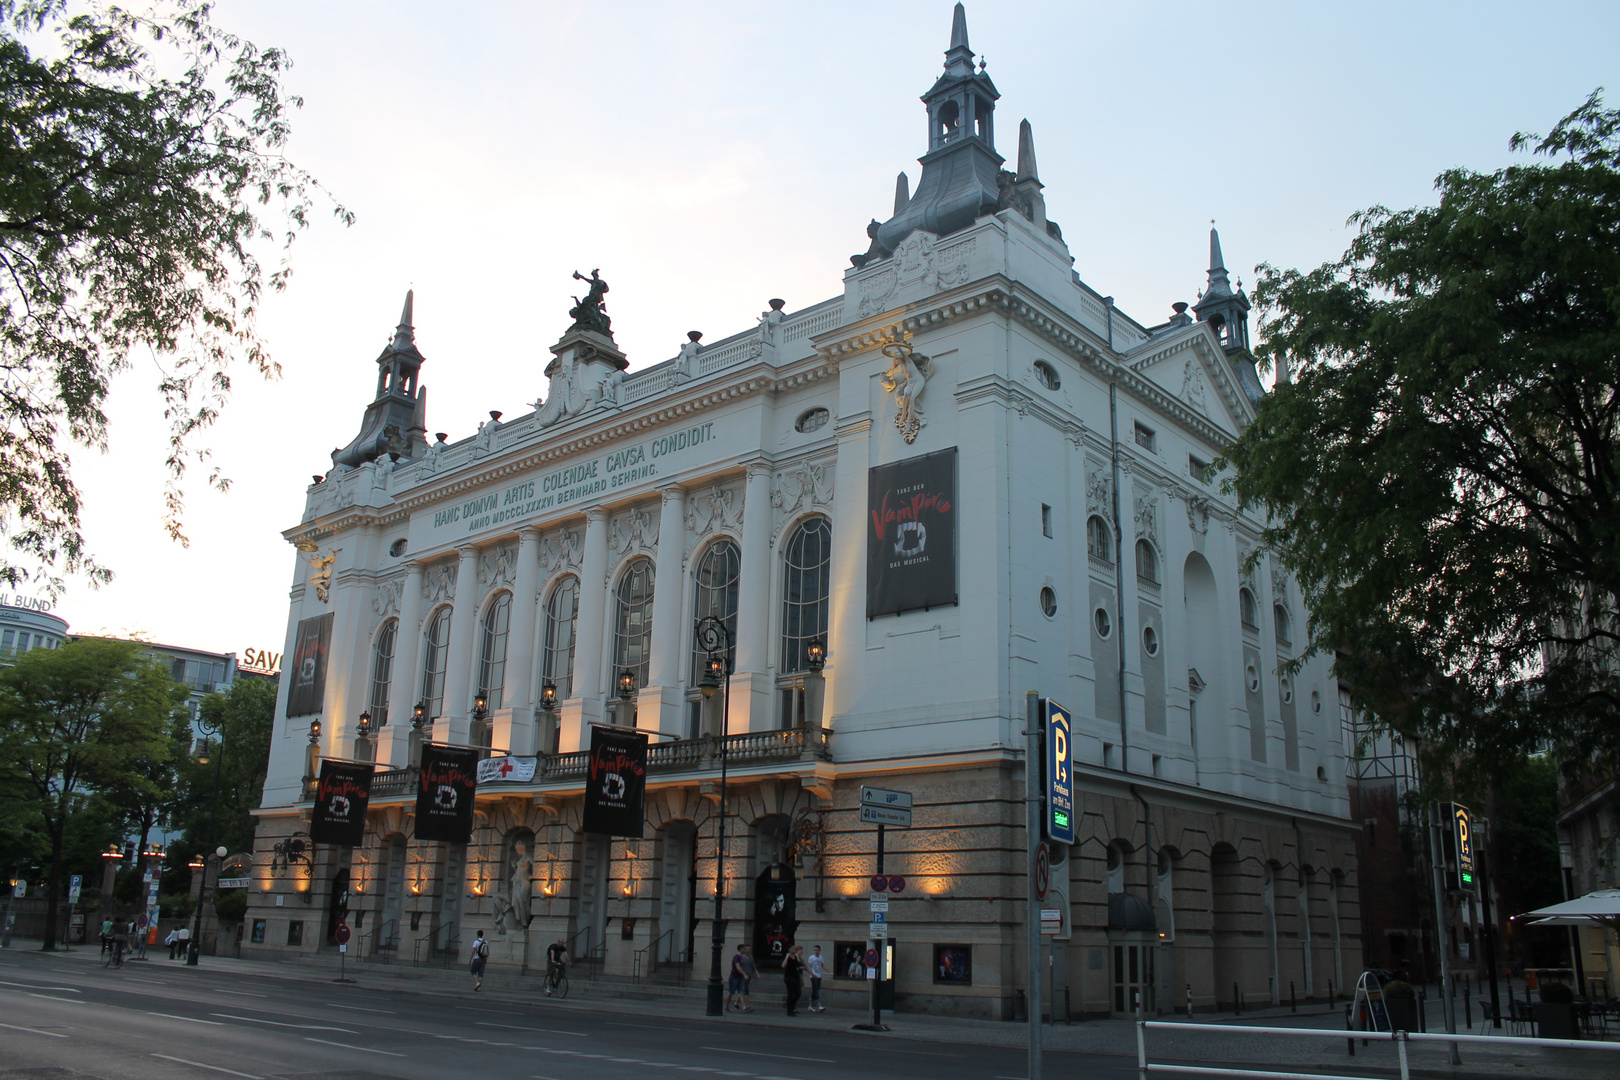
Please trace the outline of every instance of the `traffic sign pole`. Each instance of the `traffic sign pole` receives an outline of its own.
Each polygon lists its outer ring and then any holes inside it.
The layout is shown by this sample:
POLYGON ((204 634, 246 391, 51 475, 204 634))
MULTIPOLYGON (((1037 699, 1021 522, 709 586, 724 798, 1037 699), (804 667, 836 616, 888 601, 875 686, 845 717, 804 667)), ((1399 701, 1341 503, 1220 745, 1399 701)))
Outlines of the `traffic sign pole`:
MULTIPOLYGON (((879 939, 875 938, 871 939, 878 954, 877 977, 871 984, 872 1024, 874 1030, 884 1030, 881 1021, 881 989, 883 970, 883 962, 887 945, 887 938, 879 939)), ((883 877, 884 870, 885 825, 880 822, 877 826, 876 851, 876 876, 883 877)))
POLYGON ((1040 959, 1041 953, 1041 932, 1040 901, 1036 894, 1037 864, 1045 802, 1042 791, 1041 749, 1042 733, 1042 703, 1036 691, 1030 690, 1026 696, 1026 770, 1027 807, 1026 822, 1028 895, 1026 912, 1028 989, 1027 1008, 1029 1026, 1027 1080, 1043 1080, 1041 1009, 1042 1003, 1040 959))

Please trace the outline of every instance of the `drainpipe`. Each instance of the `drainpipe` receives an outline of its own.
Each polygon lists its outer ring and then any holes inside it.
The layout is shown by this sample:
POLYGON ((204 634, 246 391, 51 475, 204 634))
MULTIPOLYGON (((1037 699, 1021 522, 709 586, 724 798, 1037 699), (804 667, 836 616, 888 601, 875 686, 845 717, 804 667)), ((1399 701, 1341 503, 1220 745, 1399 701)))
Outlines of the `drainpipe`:
POLYGON ((1117 383, 1110 381, 1110 408, 1112 483, 1112 512, 1115 535, 1116 603, 1116 640, 1118 660, 1117 680, 1120 715, 1120 764, 1122 772, 1128 772, 1128 739, 1126 681, 1126 633, 1123 597, 1123 550, 1124 536, 1121 517, 1120 494, 1121 481, 1117 407, 1117 383))
MULTIPOLYGON (((1134 783, 1127 785, 1131 794, 1141 806, 1145 840, 1145 854, 1147 865, 1145 888, 1149 910, 1154 912, 1156 888, 1156 857, 1152 840, 1151 808, 1134 783)), ((1167 958, 1164 942, 1160 940, 1154 942, 1157 958, 1155 980, 1159 988, 1168 988, 1170 975, 1165 962, 1167 958)), ((1157 1000, 1157 1010, 1162 1012, 1166 1001, 1160 996, 1157 1000)))

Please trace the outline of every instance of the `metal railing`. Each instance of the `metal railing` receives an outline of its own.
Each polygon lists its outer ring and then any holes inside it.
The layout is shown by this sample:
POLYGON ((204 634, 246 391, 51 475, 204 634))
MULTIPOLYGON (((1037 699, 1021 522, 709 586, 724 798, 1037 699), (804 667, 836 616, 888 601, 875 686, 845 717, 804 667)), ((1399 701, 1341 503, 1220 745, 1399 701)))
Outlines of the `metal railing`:
POLYGON ((397 919, 390 919, 363 933, 360 940, 360 946, 357 950, 358 958, 371 958, 385 951, 397 955, 399 944, 399 924, 397 919))
POLYGON ((593 945, 594 928, 586 925, 568 939, 565 945, 570 962, 570 967, 576 968, 580 965, 596 964, 599 971, 605 960, 606 939, 593 945), (584 948, 579 948, 576 943, 583 939, 585 943, 584 948))
POLYGON ((1397 1048, 1400 1080, 1411 1080, 1407 1045, 1416 1042, 1488 1044, 1494 1046, 1534 1046, 1568 1049, 1620 1051, 1620 1044, 1573 1040, 1435 1033, 1389 1032, 1195 1023, 1139 1020, 1137 1024, 1138 1077, 1144 1080, 1152 1073, 1236 1077, 1258 1080, 1373 1080, 1367 1076, 1357 1077, 1334 1074, 1212 1067, 1204 1065, 1181 1065, 1149 1062, 1146 1039, 1147 1029, 1193 1031, 1207 1035, 1211 1033, 1236 1033, 1323 1039, 1343 1039, 1394 1042, 1397 1048))
POLYGON ((633 967, 632 978, 638 980, 642 978, 643 961, 646 957, 647 972, 649 975, 659 967, 659 947, 667 937, 673 946, 674 927, 659 935, 644 948, 635 951, 633 958, 633 967))

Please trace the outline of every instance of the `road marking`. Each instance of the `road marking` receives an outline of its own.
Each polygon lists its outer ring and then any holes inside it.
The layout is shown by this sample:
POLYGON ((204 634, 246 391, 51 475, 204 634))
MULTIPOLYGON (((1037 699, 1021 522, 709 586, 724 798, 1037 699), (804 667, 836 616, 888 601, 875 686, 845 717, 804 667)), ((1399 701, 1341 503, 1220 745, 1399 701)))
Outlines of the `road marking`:
POLYGON ((75 993, 82 993, 82 990, 66 987, 4 981, 0 981, 0 985, 17 987, 34 990, 51 990, 75 993))
POLYGON ((836 1059, 825 1059, 773 1054, 707 1046, 702 1049, 729 1053, 797 1061, 802 1061, 824 1063, 836 1063, 836 1059))
POLYGON ((234 1020, 306 1030, 321 1030, 339 1032, 351 1034, 359 1034, 359 1032, 352 1029, 322 1025, 289 1023, 253 1018, 231 1014, 210 1013, 210 1015, 234 1020))
POLYGON ((180 1063, 244 1078, 248 1080, 263 1080, 263 1078, 254 1075, 236 1071, 217 1066, 162 1054, 154 1053, 151 1056, 180 1063))
POLYGON ((406 1057, 405 1054, 373 1049, 305 1036, 305 1041, 307 1041, 365 1052, 389 1056, 406 1057))
POLYGON ((29 996, 44 1000, 81 1005, 89 1004, 88 1003, 77 999, 69 999, 57 997, 53 995, 47 994, 30 993, 25 996, 29 996))
POLYGON ((0 1028, 5 1028, 11 1030, 21 1031, 50 1037, 63 1038, 68 1038, 68 1035, 33 1028, 0 1023, 0 1028))
POLYGON ((218 989, 211 989, 207 992, 216 993, 223 993, 241 996, 250 996, 260 998, 266 998, 268 995, 257 993, 246 992, 218 989))
POLYGON ((173 1019, 215 1026, 225 1026, 222 1022, 189 1017, 148 1011, 147 1015, 156 1016, 173 1019))
POLYGON ((488 1022, 475 1022, 475 1026, 482 1026, 531 1032, 537 1032, 559 1034, 581 1037, 587 1037, 585 1033, 553 1029, 540 1028, 527 1026, 499 1024, 488 1022))
POLYGON ((332 1003, 326 1003, 324 1007, 336 1008, 355 1011, 360 1011, 388 1015, 397 1015, 397 1012, 388 1010, 372 1009, 360 1007, 343 1005, 332 1003))

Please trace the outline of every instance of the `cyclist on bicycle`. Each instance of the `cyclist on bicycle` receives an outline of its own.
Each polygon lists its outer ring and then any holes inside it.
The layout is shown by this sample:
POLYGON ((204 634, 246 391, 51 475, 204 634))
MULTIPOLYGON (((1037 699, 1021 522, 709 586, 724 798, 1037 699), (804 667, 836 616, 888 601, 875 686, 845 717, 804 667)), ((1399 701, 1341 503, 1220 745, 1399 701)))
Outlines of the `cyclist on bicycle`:
POLYGON ((556 942, 547 948, 547 964, 546 995, 551 996, 554 988, 561 979, 565 976, 568 957, 565 938, 559 937, 556 942))

